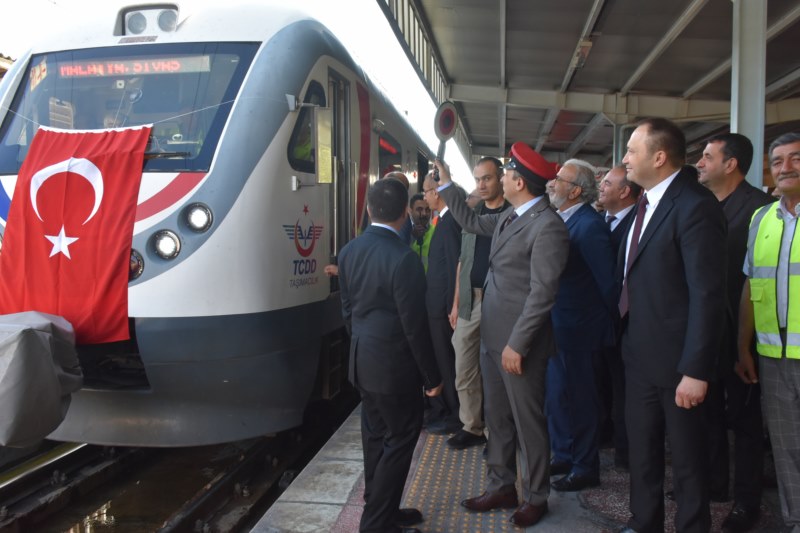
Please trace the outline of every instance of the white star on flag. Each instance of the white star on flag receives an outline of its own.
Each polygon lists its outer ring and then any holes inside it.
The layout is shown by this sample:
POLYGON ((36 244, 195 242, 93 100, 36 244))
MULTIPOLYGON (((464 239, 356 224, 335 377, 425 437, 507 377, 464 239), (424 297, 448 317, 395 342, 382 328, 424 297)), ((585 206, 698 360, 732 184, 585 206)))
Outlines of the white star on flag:
POLYGON ((65 236, 65 229, 63 225, 58 235, 52 236, 45 235, 46 239, 48 239, 53 245, 49 258, 59 253, 63 253, 68 259, 71 259, 68 246, 79 239, 65 236))

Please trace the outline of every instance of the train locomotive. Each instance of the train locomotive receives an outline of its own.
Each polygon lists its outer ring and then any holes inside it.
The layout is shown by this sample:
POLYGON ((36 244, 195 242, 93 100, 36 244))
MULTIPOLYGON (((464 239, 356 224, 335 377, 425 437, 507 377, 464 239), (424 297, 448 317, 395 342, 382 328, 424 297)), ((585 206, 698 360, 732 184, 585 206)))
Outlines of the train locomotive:
POLYGON ((326 277, 322 270, 363 226, 367 186, 390 168, 413 177, 428 170, 429 148, 360 69, 330 30, 302 12, 260 5, 233 6, 176 2, 104 7, 96 19, 40 42, 14 64, 0 84, 0 225, 3 231, 16 179, 38 126, 85 130, 153 124, 143 169, 132 242, 128 292, 129 341, 77 347, 86 383, 74 396, 63 424, 48 438, 108 445, 147 446, 205 445, 259 436, 299 425, 311 395, 332 397, 346 377, 346 345, 336 280, 326 277))

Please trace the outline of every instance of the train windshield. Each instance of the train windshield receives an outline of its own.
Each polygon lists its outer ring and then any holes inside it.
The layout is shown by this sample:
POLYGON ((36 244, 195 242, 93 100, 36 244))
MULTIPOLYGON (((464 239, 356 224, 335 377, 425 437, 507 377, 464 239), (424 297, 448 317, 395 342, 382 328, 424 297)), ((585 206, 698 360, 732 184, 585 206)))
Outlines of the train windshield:
POLYGON ((152 134, 147 149, 144 168, 145 172, 208 171, 222 131, 246 72, 258 47, 250 43, 182 43, 101 48, 34 55, 0 129, 0 174, 17 174, 39 125, 74 130, 85 130, 153 124, 152 134))

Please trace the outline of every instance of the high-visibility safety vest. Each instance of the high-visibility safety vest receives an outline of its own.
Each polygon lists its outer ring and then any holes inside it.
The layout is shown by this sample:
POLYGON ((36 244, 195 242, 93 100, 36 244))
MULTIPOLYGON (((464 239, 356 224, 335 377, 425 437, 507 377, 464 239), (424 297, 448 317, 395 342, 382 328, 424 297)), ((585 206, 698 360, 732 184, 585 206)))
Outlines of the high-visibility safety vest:
MULTIPOLYGON (((758 354, 774 358, 782 358, 782 343, 779 331, 777 300, 777 271, 784 227, 784 222, 776 213, 781 202, 775 202, 756 211, 751 222, 749 234, 749 247, 752 251, 753 269, 750 285, 751 299, 753 305, 758 354)), ((788 269, 789 276, 788 285, 787 335, 786 358, 800 359, 800 231, 795 231, 791 244, 788 269)))
POLYGON ((428 254, 431 240, 436 227, 432 222, 428 227, 420 242, 412 237, 411 248, 420 256, 425 272, 427 272, 428 266, 428 254))

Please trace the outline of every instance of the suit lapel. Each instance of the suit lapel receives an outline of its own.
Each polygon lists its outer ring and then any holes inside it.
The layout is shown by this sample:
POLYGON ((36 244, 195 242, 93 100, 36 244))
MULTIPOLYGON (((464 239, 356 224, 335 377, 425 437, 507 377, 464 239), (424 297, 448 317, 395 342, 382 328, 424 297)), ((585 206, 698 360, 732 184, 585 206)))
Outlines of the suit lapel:
POLYGON ((543 196, 538 202, 520 217, 505 228, 501 234, 500 229, 503 222, 514 210, 513 206, 503 212, 493 238, 489 258, 490 262, 494 256, 509 240, 514 235, 520 232, 545 209, 549 208, 549 202, 547 197, 543 196))
POLYGON ((643 254, 649 240, 673 208, 675 199, 678 197, 684 186, 684 172, 681 170, 669 186, 659 202, 640 239, 636 255, 630 264, 628 270, 630 270, 636 262, 639 257, 643 254))

